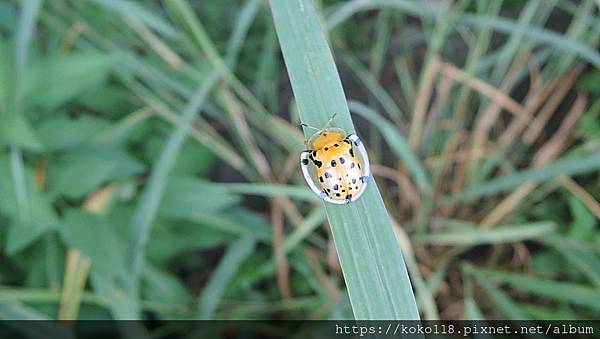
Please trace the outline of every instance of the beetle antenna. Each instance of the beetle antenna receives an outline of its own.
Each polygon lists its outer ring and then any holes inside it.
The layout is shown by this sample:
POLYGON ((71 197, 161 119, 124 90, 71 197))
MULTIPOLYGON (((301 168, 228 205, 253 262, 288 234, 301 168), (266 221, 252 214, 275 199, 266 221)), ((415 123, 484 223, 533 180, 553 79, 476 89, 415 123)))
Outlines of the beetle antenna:
POLYGON ((330 126, 333 122, 333 121, 335 118, 337 114, 338 113, 333 113, 329 120, 327 122, 325 126, 325 128, 331 127, 330 126))
POLYGON ((313 129, 319 131, 317 130, 321 130, 320 129, 311 125, 305 123, 301 123, 300 126, 303 127, 313 129))

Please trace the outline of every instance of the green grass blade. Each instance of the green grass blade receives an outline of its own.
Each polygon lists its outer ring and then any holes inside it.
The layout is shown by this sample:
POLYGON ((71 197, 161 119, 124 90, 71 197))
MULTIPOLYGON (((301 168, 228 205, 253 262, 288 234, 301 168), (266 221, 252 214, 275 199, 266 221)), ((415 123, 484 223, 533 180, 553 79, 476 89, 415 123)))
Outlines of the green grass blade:
POLYGON ((477 227, 467 227, 449 230, 416 237, 414 241, 419 244, 431 244, 440 246, 449 245, 455 246, 459 245, 466 246, 473 246, 485 244, 492 244, 509 243, 534 239, 539 239, 553 233, 557 226, 551 222, 540 222, 538 223, 531 223, 519 225, 502 226, 492 229, 484 229, 477 227))
POLYGON ((216 69, 222 72, 224 78, 233 90, 248 107, 252 111, 246 116, 253 125, 291 150, 302 146, 302 141, 298 134, 290 130, 290 126, 267 112, 263 105, 256 97, 239 79, 227 66, 205 28, 188 3, 181 0, 170 0, 165 3, 174 9, 181 18, 181 20, 190 31, 190 35, 193 39, 203 50, 209 63, 216 69))
MULTIPOLYGON (((20 111, 22 91, 25 75, 29 46, 35 30, 35 25, 41 2, 40 0, 28 0, 22 2, 21 13, 19 21, 16 40, 15 59, 15 79, 12 106, 12 112, 3 112, 3 114, 22 115, 20 111)), ((10 147, 10 162, 12 179, 14 185, 18 211, 20 221, 27 223, 31 218, 31 213, 29 204, 23 159, 21 148, 15 144, 10 147)))
POLYGON ((198 318, 206 320, 212 318, 217 304, 222 297, 227 287, 237 271, 243 263, 252 253, 256 244, 256 240, 251 236, 245 236, 230 245, 227 250, 203 291, 199 299, 198 308, 198 318))
POLYGON ((358 12, 381 8, 384 7, 390 7, 412 15, 423 16, 432 14, 425 10, 425 6, 420 6, 417 2, 406 0, 372 0, 368 1, 360 0, 355 0, 353 1, 347 1, 330 14, 327 19, 327 25, 329 29, 332 29, 339 25, 358 12))
MULTIPOLYGON (((317 208, 312 211, 304 218, 304 222, 297 227, 286 238, 283 245, 284 254, 288 255, 290 253, 300 245, 318 226, 322 224, 325 212, 323 208, 317 208)), ((273 275, 276 269, 276 262, 275 257, 273 257, 257 268, 252 274, 245 278, 243 284, 244 284, 243 288, 247 288, 252 284, 260 280, 273 275)))
POLYGON ((138 2, 127 0, 88 0, 112 10, 124 16, 128 16, 140 21, 158 32, 171 37, 176 36, 176 30, 168 23, 138 2))
POLYGON ((15 105, 20 101, 22 93, 26 65, 27 63, 29 46, 34 33, 36 21, 42 0, 23 0, 21 8, 21 12, 16 39, 15 80, 15 87, 14 91, 15 105))
POLYGON ((542 242, 551 247, 565 257, 570 264, 579 269, 582 274, 586 275, 591 282, 598 288, 600 288, 600 259, 597 254, 590 250, 585 250, 585 246, 575 240, 558 236, 545 238, 542 242))
POLYGON ((499 282, 504 283, 516 289, 549 299, 588 307, 597 311, 600 310, 600 294, 596 288, 574 283, 554 281, 540 278, 533 277, 522 274, 510 273, 479 269, 477 273, 499 282))
MULTIPOLYGON (((436 18, 437 14, 425 6, 420 6, 417 2, 398 0, 355 0, 348 1, 331 13, 327 20, 327 25, 330 30, 340 24, 358 12, 380 8, 384 8, 388 7, 397 9, 409 14, 420 16, 427 18, 436 18)), ((530 26, 524 33, 524 37, 537 42, 547 44, 568 53, 575 53, 595 66, 600 66, 600 53, 589 46, 574 39, 566 37, 558 33, 547 29, 530 26)), ((498 17, 482 16, 470 14, 461 14, 456 22, 459 24, 464 24, 475 27, 488 27, 496 31, 508 34, 516 32, 520 30, 519 24, 513 20, 498 17)))
POLYGON ((287 254, 291 252, 295 248, 319 226, 322 222, 324 215, 324 211, 320 208, 313 210, 304 220, 304 222, 292 232, 290 234, 285 240, 283 246, 284 253, 287 254))
MULTIPOLYGON (((525 37, 537 42, 543 43, 556 48, 560 49, 564 52, 569 53, 574 53, 578 55, 595 66, 600 68, 600 53, 589 46, 571 38, 562 35, 553 31, 533 26, 529 26, 526 31, 523 32, 525 37)), ((520 29, 517 23, 512 20, 500 17, 479 16, 468 14, 463 14, 461 20, 465 24, 476 27, 489 27, 499 32, 508 33, 516 32, 520 29)))
POLYGON ((469 264, 463 265, 463 269, 466 274, 471 275, 476 279, 478 283, 496 306, 498 307, 499 312, 509 319, 514 319, 527 320, 528 318, 525 314, 511 298, 503 292, 496 286, 484 275, 477 269, 469 264))
POLYGON ((25 174, 25 170, 23 166, 23 161, 21 149, 17 146, 12 146, 10 149, 10 164, 13 183, 15 190, 15 194, 19 218, 23 222, 29 222, 31 219, 31 213, 29 204, 25 174))
POLYGON ((243 183, 225 183, 220 185, 231 193, 262 196, 269 197, 286 196, 307 201, 319 201, 320 199, 312 192, 306 186, 292 185, 265 184, 243 183))
MULTIPOLYGON (((353 310, 356 319, 418 319, 419 315, 411 285, 400 249, 395 239, 391 224, 376 183, 372 180, 363 196, 357 201, 348 205, 325 204, 327 215, 329 220, 353 310)), ((355 132, 349 112, 339 75, 316 12, 311 0, 270 1, 276 30, 301 118, 303 122, 314 126, 324 126, 333 113, 337 113, 334 125, 344 129, 349 133, 355 132)))
POLYGON ((474 187, 458 193, 455 196, 443 198, 442 203, 454 203, 472 200, 477 198, 511 190, 526 182, 531 182, 540 183, 551 179, 559 175, 566 175, 570 176, 597 170, 600 169, 600 153, 595 154, 575 157, 571 157, 557 161, 549 165, 539 168, 526 170, 503 177, 488 181, 474 187))
POLYGON ((402 159, 415 179, 417 184, 423 192, 429 193, 431 190, 431 184, 427 173, 416 156, 411 149, 406 140, 394 126, 379 115, 372 109, 359 102, 353 101, 349 101, 348 105, 351 111, 359 115, 368 120, 379 129, 383 136, 386 140, 391 150, 401 159, 402 159))
POLYGON ((343 56, 343 60, 353 72, 358 81, 362 83, 365 88, 379 101, 381 105, 394 121, 405 123, 406 121, 406 115, 399 107, 390 95, 379 82, 377 78, 370 73, 361 63, 356 57, 348 53, 343 56))
MULTIPOLYGON (((148 240, 152 224, 156 216, 161 199, 166 186, 168 175, 176 160, 185 139, 186 133, 196 113, 204 102, 210 90, 217 80, 217 72, 210 72, 203 80, 182 114, 179 122, 167 141, 152 170, 148 183, 143 192, 132 220, 130 235, 128 268, 131 276, 127 286, 131 297, 137 300, 139 292, 139 282, 145 256, 145 246, 148 240)), ((137 318, 137 313, 131 318, 137 318)))
POLYGON ((261 0, 247 0, 241 9, 236 20, 237 24, 235 26, 228 43, 227 52, 225 59, 226 63, 230 69, 234 70, 237 58, 242 47, 246 36, 259 9, 261 4, 261 0))

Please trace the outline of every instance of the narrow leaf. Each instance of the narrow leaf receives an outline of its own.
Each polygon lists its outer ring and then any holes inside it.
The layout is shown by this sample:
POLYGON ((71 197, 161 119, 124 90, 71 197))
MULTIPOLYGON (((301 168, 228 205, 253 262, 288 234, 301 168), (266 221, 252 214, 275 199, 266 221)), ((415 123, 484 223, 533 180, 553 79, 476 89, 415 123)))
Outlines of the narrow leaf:
MULTIPOLYGON (((364 194, 359 200, 347 205, 325 205, 353 310, 356 319, 418 319, 419 315, 411 285, 400 249, 395 239, 390 221, 375 181, 371 180, 364 194)), ((340 79, 317 13, 311 0, 270 1, 275 26, 302 122, 315 126, 324 126, 333 113, 337 114, 333 126, 345 129, 349 133, 355 133, 340 79)), ((308 129, 304 136, 310 137, 308 129)))
MULTIPOLYGON (((212 72, 204 78, 184 110, 176 127, 170 136, 154 166, 146 187, 143 192, 132 220, 130 231, 128 268, 131 275, 127 289, 131 299, 137 301, 139 294, 139 282, 145 259, 145 247, 164 192, 170 170, 174 165, 185 139, 187 131, 197 111, 201 107, 217 78, 217 72, 212 72)), ((136 314, 132 314, 131 318, 138 318, 139 307, 134 307, 136 314)))
POLYGON ((198 319, 211 319, 218 303, 222 297, 227 287, 235 274, 243 263, 253 251, 255 246, 255 239, 251 236, 246 236, 229 245, 225 255, 219 263, 216 270, 212 275, 207 285, 203 290, 199 300, 198 309, 198 319))

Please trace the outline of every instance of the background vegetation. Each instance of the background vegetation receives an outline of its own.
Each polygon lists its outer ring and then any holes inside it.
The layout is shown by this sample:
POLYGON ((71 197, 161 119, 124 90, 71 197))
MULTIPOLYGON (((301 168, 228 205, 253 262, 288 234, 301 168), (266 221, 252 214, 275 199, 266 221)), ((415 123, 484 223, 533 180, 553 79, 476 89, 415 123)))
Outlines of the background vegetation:
MULTIPOLYGON (((0 318, 129 318, 352 319, 352 312, 323 206, 304 184, 297 162, 304 140, 268 4, 259 0, 234 1, 6 0, 0 2, 0 318)), ((374 174, 401 246, 422 318, 586 319, 600 316, 600 174, 600 103, 599 4, 594 0, 467 1, 352 0, 315 2, 328 36, 357 130, 367 144, 374 174)))

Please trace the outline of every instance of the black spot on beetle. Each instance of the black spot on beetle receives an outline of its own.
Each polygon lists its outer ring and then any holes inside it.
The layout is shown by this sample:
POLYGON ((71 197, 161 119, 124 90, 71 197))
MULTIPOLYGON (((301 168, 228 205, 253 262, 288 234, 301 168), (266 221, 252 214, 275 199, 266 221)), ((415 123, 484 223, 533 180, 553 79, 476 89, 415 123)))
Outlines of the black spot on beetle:
POLYGON ((361 169, 361 167, 360 163, 356 165, 359 167, 357 168, 361 169))
POLYGON ((302 164, 304 165, 308 165, 309 162, 308 159, 304 158, 306 159, 302 159, 302 164))
POLYGON ((349 191, 352 190, 352 187, 348 187, 349 191))
POLYGON ((339 144, 335 143, 337 144, 334 144, 335 147, 339 147, 339 144))
POLYGON ((322 162, 318 160, 314 159, 313 162, 314 162, 316 166, 320 168, 322 166, 322 162))
POLYGON ((356 184, 355 189, 358 189, 359 186, 357 185, 356 184))
POLYGON ((347 139, 345 139, 342 141, 350 145, 352 143, 347 139))
POLYGON ((322 184, 324 181, 322 176, 320 176, 319 179, 322 184))
POLYGON ((354 145, 358 145, 356 146, 360 145, 361 141, 360 143, 360 139, 357 138, 354 143, 356 144, 354 145))
POLYGON ((325 172, 324 176, 326 177, 324 178, 331 178, 331 174, 329 172, 325 172))
POLYGON ((339 160, 341 164, 344 164, 345 163, 345 159, 342 157, 340 157, 339 160))
POLYGON ((340 193, 336 193, 336 196, 339 197, 342 195, 340 193))
POLYGON ((344 189, 342 189, 342 192, 346 192, 346 190, 344 189))
POLYGON ((328 151, 328 147, 325 147, 324 150, 327 151, 328 151))
POLYGON ((317 150, 315 150, 312 152, 312 156, 315 157, 317 156, 317 150))
POLYGON ((336 162, 337 161, 333 160, 331 162, 331 167, 336 167, 336 162))
POLYGON ((356 178, 353 178, 352 180, 352 184, 355 184, 356 182, 356 178))
POLYGON ((347 194, 346 197, 347 200, 351 200, 352 196, 352 194, 347 194))
POLYGON ((334 190, 338 190, 339 188, 338 184, 335 184, 333 187, 334 190))
POLYGON ((326 190, 329 194, 331 191, 328 187, 326 190))
POLYGON ((349 152, 352 158, 353 156, 354 158, 354 152, 352 147, 351 149, 350 147, 349 152))
POLYGON ((342 178, 341 177, 338 178, 341 182, 342 178))

